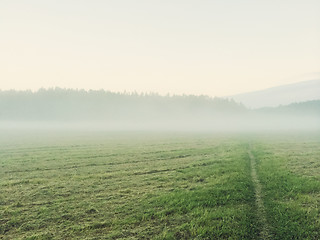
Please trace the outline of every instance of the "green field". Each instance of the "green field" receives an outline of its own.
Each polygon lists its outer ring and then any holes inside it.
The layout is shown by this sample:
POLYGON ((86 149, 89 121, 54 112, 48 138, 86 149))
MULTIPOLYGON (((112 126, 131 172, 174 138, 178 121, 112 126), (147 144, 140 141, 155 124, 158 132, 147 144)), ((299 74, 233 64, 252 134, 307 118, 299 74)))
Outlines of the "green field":
POLYGON ((0 239, 262 239, 320 239, 320 133, 261 134, 234 135, 230 134, 132 133, 105 133, 13 132, 1 131, 0 139, 0 239))

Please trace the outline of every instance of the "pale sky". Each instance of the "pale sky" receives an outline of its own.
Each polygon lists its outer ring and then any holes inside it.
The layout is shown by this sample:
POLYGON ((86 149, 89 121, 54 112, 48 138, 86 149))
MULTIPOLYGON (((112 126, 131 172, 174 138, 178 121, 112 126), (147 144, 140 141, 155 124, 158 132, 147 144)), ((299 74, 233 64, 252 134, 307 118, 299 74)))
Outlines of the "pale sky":
POLYGON ((225 96, 305 80, 312 80, 315 75, 320 76, 320 0, 143 0, 19 0, 0 0, 0 89, 35 89, 53 87, 95 89, 103 89, 113 91, 157 92, 161 94, 205 94, 211 96, 225 96))

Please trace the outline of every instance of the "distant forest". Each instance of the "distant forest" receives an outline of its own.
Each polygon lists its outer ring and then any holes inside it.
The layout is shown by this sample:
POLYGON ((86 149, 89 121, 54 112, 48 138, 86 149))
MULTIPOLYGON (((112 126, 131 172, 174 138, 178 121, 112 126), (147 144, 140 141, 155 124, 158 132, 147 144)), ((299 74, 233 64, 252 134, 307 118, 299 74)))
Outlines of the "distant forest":
POLYGON ((29 91, 0 91, 0 119, 5 120, 88 120, 105 119, 139 118, 143 119, 155 117, 170 117, 202 115, 208 115, 226 113, 238 113, 246 110, 244 106, 232 100, 217 98, 211 98, 207 96, 179 95, 165 96, 161 96, 155 93, 146 94, 130 93, 118 93, 101 90, 98 91, 90 90, 91 91, 55 88, 53 89, 41 89, 35 92, 29 91))
POLYGON ((0 91, 0 121, 5 122, 61 122, 70 123, 75 122, 79 123, 84 122, 88 122, 108 126, 112 128, 116 126, 120 128, 123 126, 129 127, 148 128, 156 127, 165 128, 168 126, 172 129, 184 127, 209 128, 224 128, 260 126, 264 121, 267 125, 270 121, 285 124, 286 120, 291 122, 295 118, 297 124, 303 119, 307 118, 312 120, 313 126, 320 118, 320 100, 301 103, 295 103, 285 106, 280 106, 276 108, 266 108, 254 110, 250 110, 240 103, 236 103, 233 99, 212 98, 207 96, 181 95, 170 95, 162 96, 155 93, 144 94, 132 93, 118 93, 101 90, 89 90, 91 91, 54 88, 52 89, 41 89, 35 92, 29 91, 0 91))

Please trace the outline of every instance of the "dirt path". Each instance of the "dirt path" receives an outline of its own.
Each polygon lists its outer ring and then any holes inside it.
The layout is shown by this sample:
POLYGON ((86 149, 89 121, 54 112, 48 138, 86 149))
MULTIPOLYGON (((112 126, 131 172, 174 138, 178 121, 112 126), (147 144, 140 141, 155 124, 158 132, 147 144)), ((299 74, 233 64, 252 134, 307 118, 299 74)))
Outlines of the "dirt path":
POLYGON ((252 180, 254 185, 257 208, 257 213, 258 219, 262 227, 260 233, 260 238, 263 239, 272 239, 270 234, 269 231, 270 228, 267 221, 266 216, 265 210, 262 198, 262 189, 256 170, 256 161, 254 156, 251 151, 251 147, 249 147, 248 154, 250 159, 251 171, 252 180))

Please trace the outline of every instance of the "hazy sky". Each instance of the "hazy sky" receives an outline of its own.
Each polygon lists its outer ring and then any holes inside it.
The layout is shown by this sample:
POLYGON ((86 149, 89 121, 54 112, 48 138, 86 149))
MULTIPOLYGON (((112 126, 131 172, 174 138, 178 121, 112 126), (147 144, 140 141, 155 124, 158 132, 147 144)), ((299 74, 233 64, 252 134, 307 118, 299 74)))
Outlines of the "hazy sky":
POLYGON ((0 89, 34 89, 58 86, 70 88, 103 89, 114 91, 127 91, 171 93, 204 94, 215 96, 221 96, 250 91, 314 78, 320 71, 320 0, 312 0, 158 0, 57 0, 53 1, 37 0, 0 0, 0 89))

